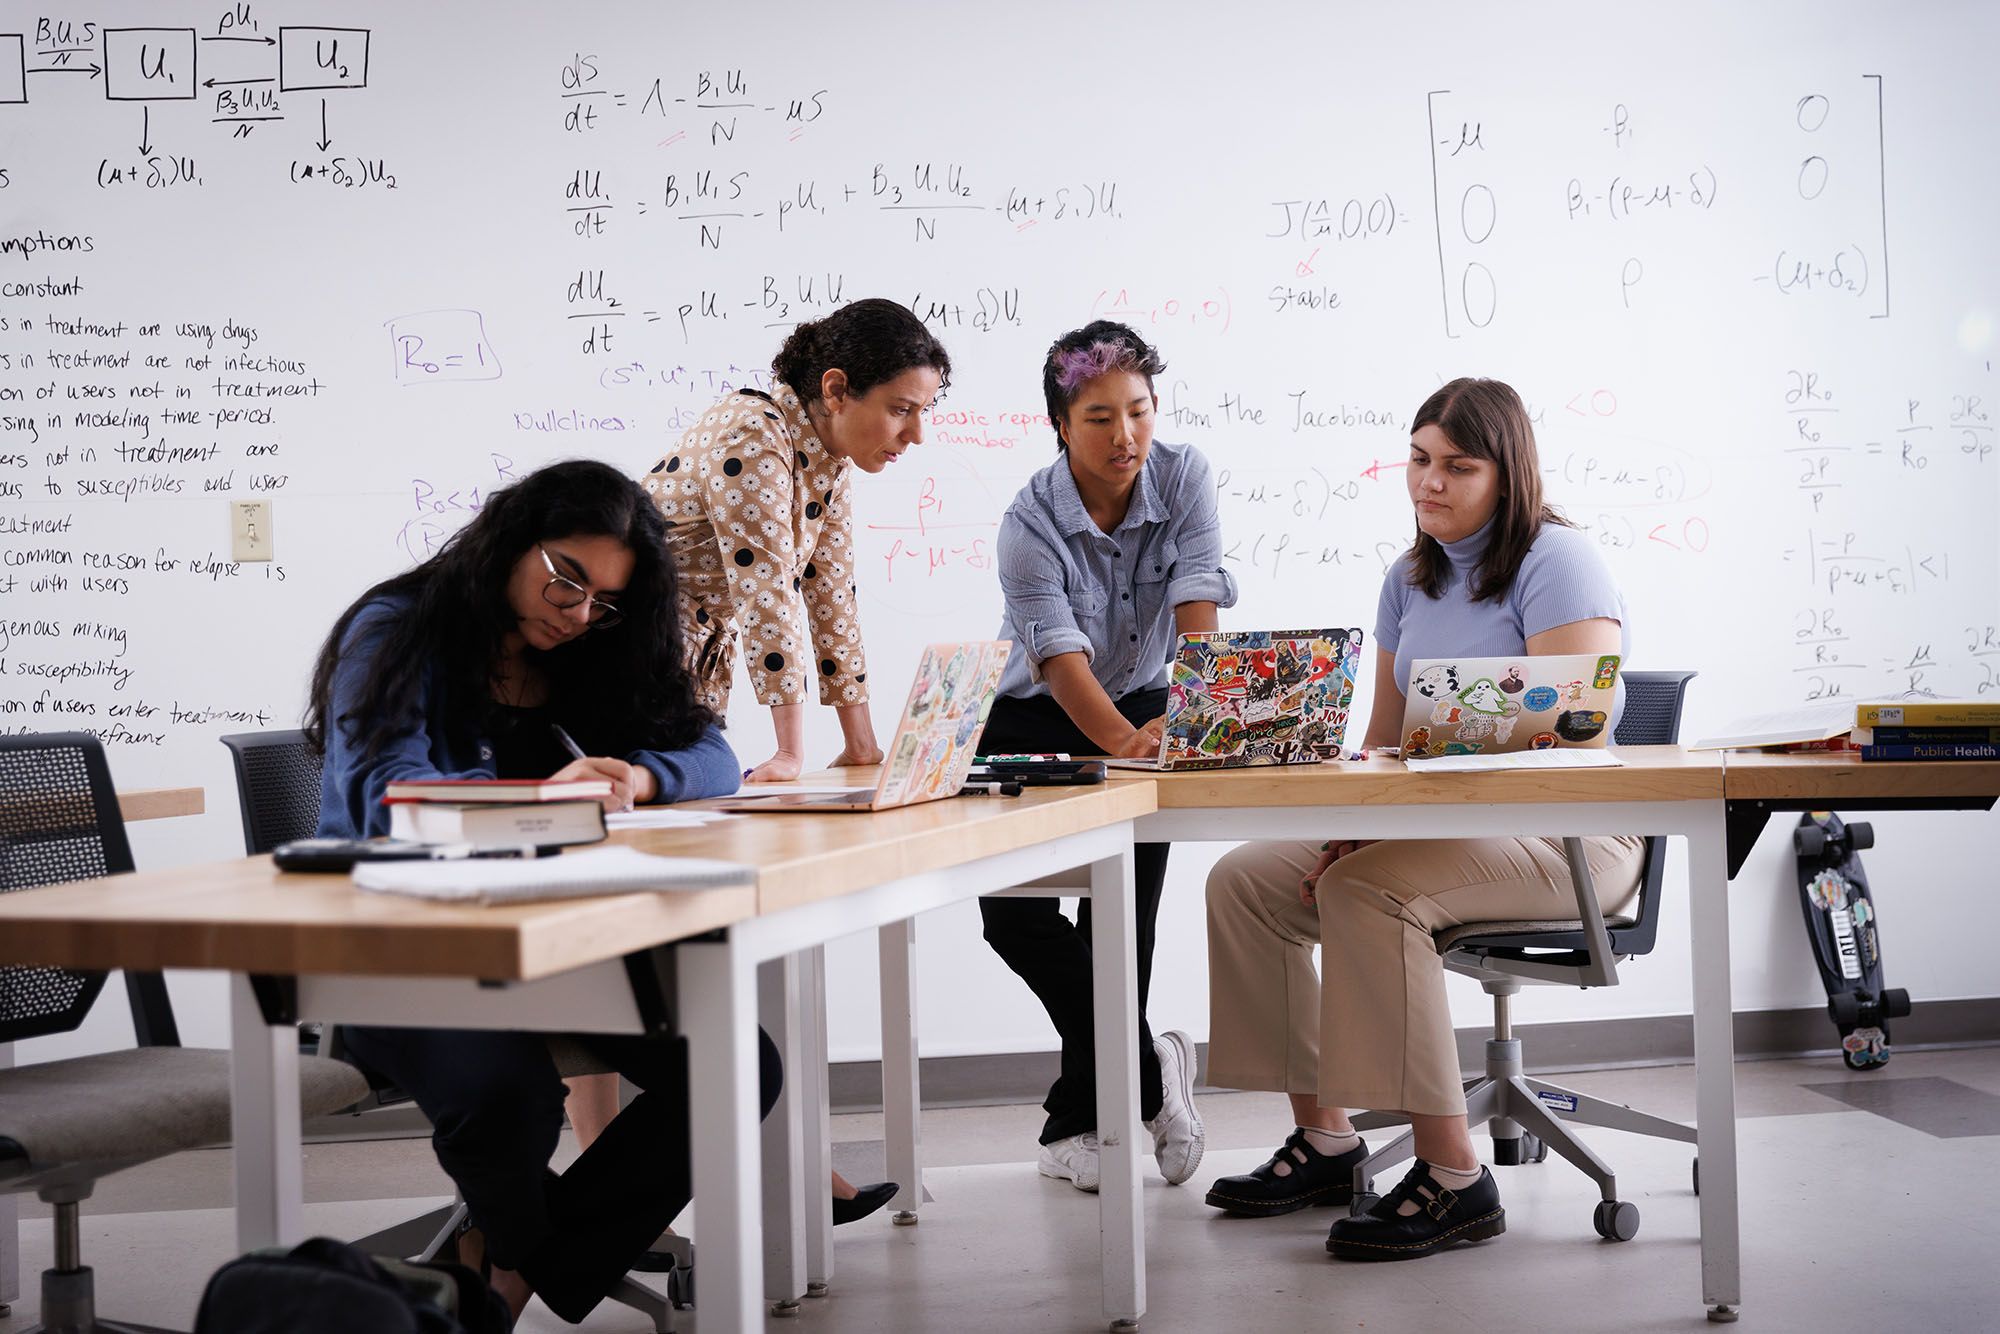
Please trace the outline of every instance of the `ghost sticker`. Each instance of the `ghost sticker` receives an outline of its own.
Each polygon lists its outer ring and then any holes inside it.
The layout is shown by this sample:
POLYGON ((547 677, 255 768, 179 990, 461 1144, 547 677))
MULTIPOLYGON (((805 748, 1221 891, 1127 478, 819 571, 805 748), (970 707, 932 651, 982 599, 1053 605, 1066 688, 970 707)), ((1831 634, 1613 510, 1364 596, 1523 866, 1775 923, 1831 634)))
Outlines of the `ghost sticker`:
POLYGON ((1602 710, 1570 710, 1559 714, 1554 728, 1560 737, 1571 742, 1587 741, 1603 732, 1608 717, 1602 710))
POLYGON ((1505 698, 1496 684, 1489 678, 1480 678, 1457 696, 1469 711, 1487 715, 1498 715, 1504 712, 1505 698))
POLYGON ((1557 692, 1552 688, 1545 686, 1538 686, 1526 691, 1522 699, 1522 707, 1531 712, 1542 712, 1553 708, 1557 702, 1557 692))
POLYGON ((1544 750, 1554 748, 1558 739, 1553 732, 1542 732, 1534 735, 1530 741, 1530 748, 1536 750, 1544 750))

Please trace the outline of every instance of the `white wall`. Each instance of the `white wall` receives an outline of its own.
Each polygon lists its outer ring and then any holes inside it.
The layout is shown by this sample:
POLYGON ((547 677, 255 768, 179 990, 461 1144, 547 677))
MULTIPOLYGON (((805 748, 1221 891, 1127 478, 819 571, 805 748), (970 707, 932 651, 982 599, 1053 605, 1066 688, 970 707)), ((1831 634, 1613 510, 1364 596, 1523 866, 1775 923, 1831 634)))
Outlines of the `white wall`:
MULTIPOLYGON (((1979 5, 1681 5, 1655 15, 1562 5, 1526 21, 1466 3, 1407 12, 1291 4, 1115 8, 870 6, 868 24, 819 6, 251 5, 254 24, 219 34, 212 6, 104 3, 73 17, 102 26, 191 25, 202 39, 329 23, 368 31, 365 87, 353 33, 342 38, 347 75, 315 71, 312 34, 279 68, 274 46, 197 40, 193 85, 139 80, 127 37, 105 75, 67 74, 30 6, 0 8, 0 30, 24 33, 26 98, 13 103, 0 57, 0 239, 48 235, 38 254, 0 253, 0 395, 0 520, 0 726, 104 729, 122 785, 205 785, 210 815, 133 831, 142 866, 209 860, 239 847, 222 732, 293 722, 317 637, 359 588, 418 557, 508 475, 577 452, 643 469, 723 382, 764 364, 789 323, 860 294, 908 299, 937 326, 959 366, 924 449, 858 488, 864 615, 885 736, 917 645, 998 625, 990 533, 1020 480, 1051 457, 1036 377, 1049 338, 1097 314, 1128 318, 1166 351, 1162 433, 1209 452, 1243 599, 1226 624, 1371 623, 1382 566, 1410 531, 1397 471, 1414 406, 1441 380, 1466 372, 1510 379, 1534 408, 1551 495, 1600 540, 1631 603, 1636 667, 1698 667, 1689 731, 1815 695, 2000 689, 2000 463, 1992 449, 1995 179, 1994 13, 1979 5), (229 566, 223 503, 272 473, 276 563, 229 566), (258 421, 163 423, 160 408, 226 409, 217 379, 320 386, 258 421), (69 388, 93 383, 149 426, 76 426, 69 388), (226 372, 230 322, 256 330, 252 352, 301 367, 226 372), (100 477, 178 484, 125 499, 82 494, 100 477), (57 371, 49 351, 131 357, 130 366, 57 371), (198 456, 118 462, 117 447, 165 441, 198 456), (123 588, 85 590, 92 554, 109 553, 123 588), (57 681, 32 670, 112 668, 57 681)), ((1883 817, 1872 865, 1892 978, 1920 1000, 1996 993, 1991 962, 1961 922, 1995 816, 1883 817)), ((922 925, 926 1052, 1010 1051, 1052 1045, 1035 1003, 984 948, 969 908, 922 925)), ((1747 867, 1734 910, 1738 1003, 1749 1009, 1819 1002, 1778 836, 1747 867)), ((1175 853, 1157 960, 1156 1023, 1206 1033, 1199 887, 1213 847, 1175 853)), ((1528 1019, 1684 1012, 1689 1002, 1676 903, 1658 954, 1613 995, 1536 994, 1528 1019)), ((875 1052, 870 943, 836 950, 833 1049, 846 1059, 875 1052)), ((191 1040, 223 1040, 221 987, 177 976, 174 993, 191 1040)), ((80 1036, 29 1045, 26 1057, 121 1040, 123 1017, 107 1006, 80 1036)), ((746 759, 760 758, 766 722, 743 707, 731 719, 746 759)), ((831 721, 813 718, 813 747, 832 756, 831 721)))

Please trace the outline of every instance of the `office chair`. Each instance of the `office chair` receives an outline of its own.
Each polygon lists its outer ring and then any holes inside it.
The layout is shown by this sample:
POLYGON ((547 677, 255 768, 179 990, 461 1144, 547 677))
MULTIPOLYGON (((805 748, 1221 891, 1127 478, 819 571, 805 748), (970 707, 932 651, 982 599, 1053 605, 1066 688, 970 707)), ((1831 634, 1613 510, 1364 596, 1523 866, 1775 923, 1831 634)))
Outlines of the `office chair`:
MULTIPOLYGON (((1486 1044, 1485 1074, 1465 1086, 1469 1122, 1490 1124, 1496 1165, 1509 1166, 1542 1161, 1551 1147, 1599 1184, 1602 1198, 1593 1215, 1594 1229, 1607 1240, 1624 1241, 1636 1236, 1640 1220, 1637 1205, 1617 1199, 1616 1174, 1568 1129, 1573 1121, 1694 1144, 1695 1128, 1524 1076, 1520 1041, 1511 1030, 1511 1000, 1524 984, 1596 987, 1617 985, 1616 964, 1653 950, 1657 931, 1667 839, 1647 838, 1639 893, 1630 915, 1604 919, 1594 897, 1579 838, 1565 839, 1581 917, 1567 920, 1476 922, 1441 931, 1434 938, 1448 970, 1477 979, 1494 999, 1494 1035, 1486 1044)), ((1624 745, 1671 744, 1678 740, 1681 709, 1692 672, 1628 672, 1623 675, 1626 697, 1614 740, 1624 745)), ((1411 1155, 1411 1135, 1407 1132, 1370 1155, 1356 1170, 1353 1212, 1359 1215, 1375 1202, 1371 1180, 1376 1169, 1411 1155)))
POLYGON ((225 735, 218 739, 230 750, 237 783, 246 852, 252 856, 270 852, 280 843, 312 836, 318 824, 322 761, 300 730, 225 735))
MULTIPOLYGON (((318 825, 323 760, 301 730, 224 735, 219 739, 230 751, 237 784, 246 853, 258 856, 289 840, 312 836, 318 825)), ((468 1212, 462 1201, 453 1203, 356 1240, 357 1248, 376 1254, 430 1261, 451 1245, 468 1212)), ((610 1296, 652 1318, 656 1334, 671 1334, 675 1327, 674 1311, 691 1305, 693 1298, 692 1243, 678 1237, 666 1239, 656 1254, 668 1277, 669 1295, 665 1298, 626 1278, 610 1296)), ((608 1069, 582 1046, 554 1036, 548 1043, 560 1077, 608 1073, 608 1069)), ((339 1060, 344 1054, 338 1026, 326 1032, 320 1024, 301 1024, 301 1051, 318 1049, 339 1060)), ((374 1107, 409 1102, 411 1096, 399 1090, 366 1088, 350 1105, 332 1109, 358 1115, 374 1107)))
MULTIPOLYGON (((99 1178, 140 1162, 229 1140, 231 1128, 229 1053, 143 1045, 130 1049, 0 1070, 0 1192, 34 1191, 54 1208, 55 1264, 41 1276, 41 1329, 56 1331, 149 1331, 152 1327, 99 1319, 94 1312, 94 1275, 80 1257, 79 1207, 99 1178)), ((0 893, 129 872, 134 865, 103 752, 96 739, 81 732, 0 736, 0 893)), ((75 1030, 101 991, 105 973, 75 969, 0 965, 0 1043, 75 1030)), ((300 1060, 301 1108, 307 1114, 323 1113, 356 1100, 367 1086, 357 1069, 339 1062, 315 1058, 300 1060)))

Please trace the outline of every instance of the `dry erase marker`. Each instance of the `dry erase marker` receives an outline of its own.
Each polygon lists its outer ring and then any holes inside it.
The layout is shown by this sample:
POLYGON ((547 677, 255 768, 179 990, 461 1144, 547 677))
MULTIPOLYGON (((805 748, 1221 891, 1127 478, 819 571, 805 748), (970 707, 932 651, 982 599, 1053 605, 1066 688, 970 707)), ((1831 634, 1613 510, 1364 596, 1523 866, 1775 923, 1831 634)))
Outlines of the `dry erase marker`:
POLYGON ((1021 795, 1022 789, 1021 784, 1014 782, 971 782, 962 787, 957 795, 991 795, 1014 796, 1021 795))
POLYGON ((555 723, 550 723, 551 730, 557 740, 572 757, 579 760, 586 758, 586 754, 564 728, 555 723))

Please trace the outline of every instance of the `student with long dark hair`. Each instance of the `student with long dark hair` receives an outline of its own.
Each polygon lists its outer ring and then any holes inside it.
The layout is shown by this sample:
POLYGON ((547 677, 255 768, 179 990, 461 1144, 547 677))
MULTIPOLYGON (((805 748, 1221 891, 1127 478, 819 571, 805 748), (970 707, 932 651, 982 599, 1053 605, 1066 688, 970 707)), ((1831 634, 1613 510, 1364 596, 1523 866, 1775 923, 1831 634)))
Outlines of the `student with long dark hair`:
POLYGON ((668 550, 678 574, 681 625, 702 702, 721 715, 726 709, 739 644, 758 702, 771 708, 777 752, 745 775, 751 781, 788 781, 803 768, 803 711, 811 684, 838 716, 845 744, 834 766, 875 764, 883 758, 868 711, 867 671, 860 625, 849 487, 853 470, 878 474, 923 439, 923 417, 949 382, 951 362, 941 343, 911 311, 893 301, 866 298, 799 326, 788 336, 773 361, 771 390, 739 389, 721 398, 641 480, 668 523, 668 550))
MULTIPOLYGON (((1220 532, 1211 470, 1198 449, 1153 440, 1157 403, 1152 380, 1166 368, 1158 352, 1126 325, 1099 320, 1058 338, 1045 357, 1042 387, 1058 441, 1058 459, 1029 479, 1004 515, 995 547, 1005 606, 1002 634, 1014 642, 980 746, 984 752, 1072 752, 1136 757, 1158 753, 1165 710, 1168 660, 1181 632, 1215 630, 1218 606, 1234 605, 1235 583, 1222 567, 1220 532)), ((1056 898, 988 897, 980 899, 985 938, 1042 1002, 1061 1038, 1061 1073, 1047 1095, 1038 1169, 1084 1190, 1097 1190, 1099 1178, 1092 991, 1091 904, 1083 899, 1072 924, 1056 898)), ((1141 1111, 1154 1138, 1156 1163, 1169 1183, 1187 1180, 1203 1156, 1203 1127, 1192 1101, 1197 1053, 1184 1032, 1153 1035, 1144 1018, 1168 844, 1140 844, 1134 849, 1141 1111)))
MULTIPOLYGON (((1350 1200, 1352 1171, 1367 1155, 1345 1108, 1403 1111, 1413 1126, 1416 1164, 1367 1214, 1335 1221, 1326 1246, 1337 1258, 1403 1260, 1505 1231, 1497 1186, 1474 1154, 1436 931, 1466 922, 1563 918, 1575 907, 1569 866, 1559 837, 1245 844, 1219 860, 1208 879, 1212 1084, 1287 1092, 1297 1126, 1270 1160, 1251 1173, 1216 1180, 1206 1202, 1234 1214, 1269 1216, 1350 1200), (1322 946, 1321 974, 1314 977, 1313 945, 1322 946)), ((1628 635, 1623 600, 1594 543, 1544 502, 1532 425, 1517 393, 1498 380, 1458 379, 1436 391, 1415 414, 1406 479, 1417 527, 1412 547, 1388 570, 1378 603, 1376 689, 1365 744, 1386 748, 1398 743, 1411 664, 1417 658, 1626 653, 1628 635)), ((1644 841, 1632 836, 1583 839, 1597 896, 1609 916, 1637 893, 1644 841)))
MULTIPOLYGON (((425 563, 368 589, 337 621, 314 667, 307 731, 324 756, 319 834, 352 837, 386 832, 383 788, 393 780, 436 778, 583 778, 609 781, 613 808, 729 793, 739 785, 737 760, 687 674, 661 517, 634 481, 603 463, 574 461, 550 465, 489 496, 478 514, 425 563), (559 725, 587 754, 574 760, 556 735, 559 725)), ((373 1079, 409 1090, 433 1124, 436 1155, 463 1195, 493 1268, 493 1282, 518 1315, 532 1292, 568 1321, 581 1320, 661 1233, 691 1195, 685 1043, 577 1033, 573 1038, 643 1091, 559 1178, 547 1169, 562 1123, 565 1092, 541 1033, 360 1026, 345 1029, 350 1052, 373 1079)), ((766 1038, 760 1046, 766 1111, 781 1079, 776 1051, 766 1038)))

